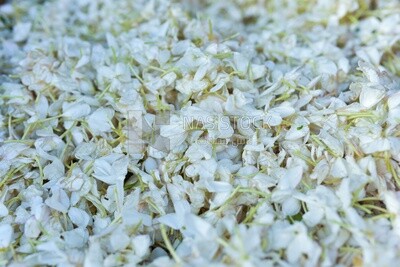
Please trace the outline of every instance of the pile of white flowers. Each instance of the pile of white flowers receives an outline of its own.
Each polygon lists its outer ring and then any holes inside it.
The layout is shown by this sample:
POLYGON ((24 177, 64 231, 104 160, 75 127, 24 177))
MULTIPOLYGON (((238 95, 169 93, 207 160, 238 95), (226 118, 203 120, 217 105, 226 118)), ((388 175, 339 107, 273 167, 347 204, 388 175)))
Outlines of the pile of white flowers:
POLYGON ((400 266, 400 3, 396 0, 254 0, 210 1, 124 0, 14 0, 0 7, 0 266, 197 266, 400 266))

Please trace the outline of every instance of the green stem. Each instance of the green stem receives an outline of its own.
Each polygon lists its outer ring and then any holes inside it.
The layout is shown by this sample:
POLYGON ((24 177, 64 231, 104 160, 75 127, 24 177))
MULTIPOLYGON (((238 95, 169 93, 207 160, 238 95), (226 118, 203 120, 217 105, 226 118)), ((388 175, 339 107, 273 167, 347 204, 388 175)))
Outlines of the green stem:
POLYGON ((165 244, 173 259, 174 259, 176 263, 181 264, 182 262, 182 261, 178 255, 176 254, 175 250, 172 245, 167 235, 167 233, 164 225, 160 225, 160 228, 163 239, 165 244))

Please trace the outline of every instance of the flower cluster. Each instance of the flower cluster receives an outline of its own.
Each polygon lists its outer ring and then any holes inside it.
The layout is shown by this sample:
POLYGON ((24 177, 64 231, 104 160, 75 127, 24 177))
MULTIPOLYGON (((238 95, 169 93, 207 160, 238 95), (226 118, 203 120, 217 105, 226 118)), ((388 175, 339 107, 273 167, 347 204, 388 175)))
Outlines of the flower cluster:
POLYGON ((277 266, 399 266, 400 262, 400 5, 397 0, 286 0, 278 1, 256 0, 209 1, 130 0, 20 0, 0 5, 0 265, 17 266, 277 266))

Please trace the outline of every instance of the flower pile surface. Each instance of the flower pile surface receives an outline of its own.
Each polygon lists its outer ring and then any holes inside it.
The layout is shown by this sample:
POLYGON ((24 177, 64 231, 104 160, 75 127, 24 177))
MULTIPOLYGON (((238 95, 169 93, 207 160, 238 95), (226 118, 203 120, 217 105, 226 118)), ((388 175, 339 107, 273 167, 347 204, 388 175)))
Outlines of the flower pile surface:
POLYGON ((400 3, 395 0, 237 0, 233 1, 95 0, 14 0, 0 6, 0 266, 215 266, 400 266, 400 3))

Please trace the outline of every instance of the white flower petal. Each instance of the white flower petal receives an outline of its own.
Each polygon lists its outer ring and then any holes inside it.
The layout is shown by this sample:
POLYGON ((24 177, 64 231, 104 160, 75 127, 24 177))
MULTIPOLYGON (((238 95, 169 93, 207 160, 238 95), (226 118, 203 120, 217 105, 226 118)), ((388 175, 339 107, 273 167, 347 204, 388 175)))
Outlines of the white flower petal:
POLYGON ((72 206, 68 212, 68 215, 73 223, 79 227, 84 228, 88 225, 90 218, 88 214, 83 210, 78 208, 73 207, 72 206))
POLYGON ((14 231, 13 230, 12 226, 9 224, 1 224, 0 227, 0 248, 6 248, 11 244, 14 231))
POLYGON ((297 214, 300 210, 301 206, 300 207, 300 203, 297 199, 291 198, 287 198, 282 204, 282 211, 284 215, 289 216, 293 216, 297 214))
POLYGON ((379 88, 366 87, 362 88, 360 96, 360 102, 364 107, 369 108, 373 107, 375 105, 385 96, 385 92, 384 90, 380 88, 379 88))

